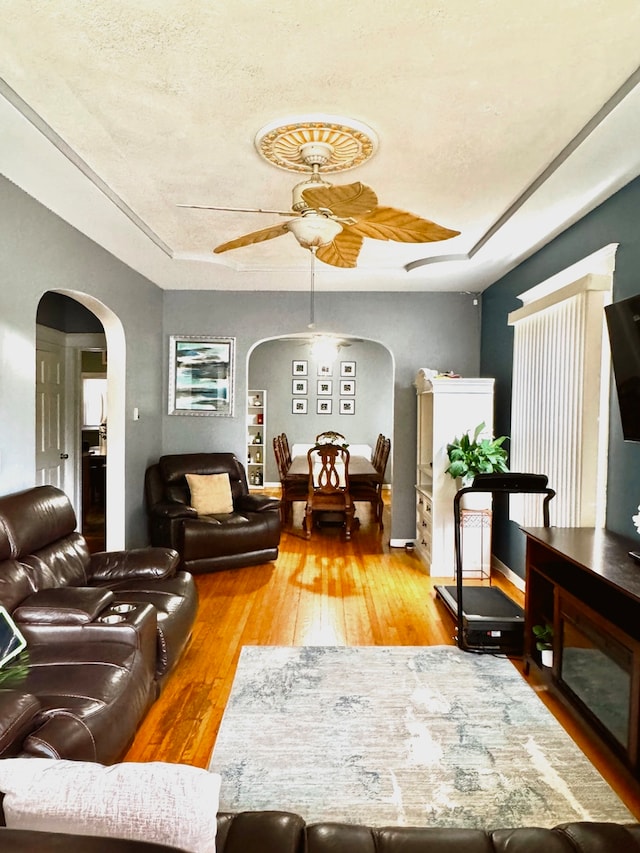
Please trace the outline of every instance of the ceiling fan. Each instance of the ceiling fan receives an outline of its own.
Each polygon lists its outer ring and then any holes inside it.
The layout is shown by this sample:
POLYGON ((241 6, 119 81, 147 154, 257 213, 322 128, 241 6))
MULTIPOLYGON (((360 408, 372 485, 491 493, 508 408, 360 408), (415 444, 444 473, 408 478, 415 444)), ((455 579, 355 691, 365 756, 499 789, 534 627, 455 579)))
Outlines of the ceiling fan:
POLYGON ((300 245, 326 264, 346 268, 355 268, 364 238, 410 243, 424 243, 449 239, 460 233, 408 212, 379 204, 375 191, 360 182, 334 186, 323 179, 322 173, 343 170, 358 165, 370 156, 375 149, 373 132, 364 126, 346 125, 325 119, 316 121, 292 122, 264 129, 256 136, 256 146, 261 154, 272 163, 288 170, 310 173, 306 179, 294 186, 291 210, 285 211, 256 208, 236 208, 202 205, 181 204, 180 207, 214 210, 270 214, 292 217, 289 221, 246 234, 215 247, 213 251, 218 254, 292 233, 300 245))

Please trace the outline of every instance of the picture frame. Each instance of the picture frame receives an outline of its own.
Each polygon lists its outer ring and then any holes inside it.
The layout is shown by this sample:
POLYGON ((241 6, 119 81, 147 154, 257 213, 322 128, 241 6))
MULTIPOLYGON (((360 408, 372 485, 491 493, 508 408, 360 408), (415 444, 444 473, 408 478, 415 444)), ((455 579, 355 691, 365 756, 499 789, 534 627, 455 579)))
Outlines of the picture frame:
POLYGON ((304 379, 294 378, 292 381, 292 395, 306 395, 308 392, 308 380, 304 379))
POLYGON ((331 379, 317 379, 317 396, 331 396, 333 392, 333 383, 331 379))
POLYGON ((355 415, 355 400, 352 398, 348 398, 346 399, 340 399, 339 404, 339 414, 344 415, 355 415))
POLYGON ((354 378, 356 375, 356 361, 342 361, 340 368, 340 376, 344 378, 354 378))
POLYGON ((356 385, 355 380, 347 379, 341 379, 340 382, 340 396, 355 396, 356 390, 356 385))
POLYGON ((308 370, 308 362, 305 360, 294 360, 292 363, 292 372, 293 376, 298 376, 300 377, 307 376, 308 370))
POLYGON ((332 415, 332 399, 326 399, 322 398, 317 400, 317 411, 316 409, 318 415, 332 415))
POLYGON ((176 335, 169 337, 169 368, 168 413, 172 415, 234 417, 234 374, 235 338, 198 335, 176 335))
POLYGON ((296 415, 307 414, 308 408, 308 400, 305 398, 292 398, 292 414, 296 415))
POLYGON ((317 367, 317 377, 331 377, 333 374, 333 364, 330 362, 318 362, 317 367))

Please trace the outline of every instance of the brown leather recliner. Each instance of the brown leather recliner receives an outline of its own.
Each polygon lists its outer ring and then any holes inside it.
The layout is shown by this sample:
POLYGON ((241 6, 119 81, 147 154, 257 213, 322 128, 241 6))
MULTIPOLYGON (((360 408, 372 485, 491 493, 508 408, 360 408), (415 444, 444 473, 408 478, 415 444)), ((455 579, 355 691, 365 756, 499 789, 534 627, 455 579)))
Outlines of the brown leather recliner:
POLYGON ((190 636, 197 610, 197 591, 192 575, 177 570, 178 556, 174 549, 152 548, 90 554, 85 540, 76 530, 76 516, 67 495, 52 486, 40 486, 0 498, 0 602, 13 617, 28 644, 24 656, 5 670, 0 692, 0 758, 15 755, 97 761, 108 764, 120 758, 127 749, 141 721, 180 656, 190 636))
POLYGON ((233 453, 194 453, 162 456, 158 462, 147 469, 145 479, 145 494, 149 523, 149 537, 152 545, 175 548, 180 555, 182 567, 190 572, 200 573, 263 563, 277 559, 281 530, 279 500, 268 496, 249 492, 244 467, 233 453), (192 506, 186 474, 204 475, 228 473, 233 501, 233 513, 200 516, 192 506))

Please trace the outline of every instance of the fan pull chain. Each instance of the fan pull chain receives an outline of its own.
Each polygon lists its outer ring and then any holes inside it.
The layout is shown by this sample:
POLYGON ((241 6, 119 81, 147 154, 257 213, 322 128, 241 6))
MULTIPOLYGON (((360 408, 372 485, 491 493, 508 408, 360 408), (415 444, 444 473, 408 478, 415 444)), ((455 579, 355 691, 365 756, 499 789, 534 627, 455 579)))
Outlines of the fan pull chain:
POLYGON ((310 321, 307 327, 311 329, 315 328, 315 260, 317 248, 316 246, 309 247, 311 254, 311 263, 310 286, 310 321))

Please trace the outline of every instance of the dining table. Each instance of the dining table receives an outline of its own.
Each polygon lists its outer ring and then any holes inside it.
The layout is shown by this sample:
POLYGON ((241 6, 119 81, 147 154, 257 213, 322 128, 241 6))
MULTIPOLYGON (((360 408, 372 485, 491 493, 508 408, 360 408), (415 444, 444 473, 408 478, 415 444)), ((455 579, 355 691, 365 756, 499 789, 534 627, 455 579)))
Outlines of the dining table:
MULTIPOLYGON (((351 455, 349 461, 349 480, 353 482, 362 481, 368 482, 373 480, 380 481, 380 475, 373 465, 370 459, 365 456, 359 455, 351 455)), ((300 454, 293 457, 290 465, 285 476, 288 481, 293 482, 308 481, 309 469, 307 454, 300 454)))

